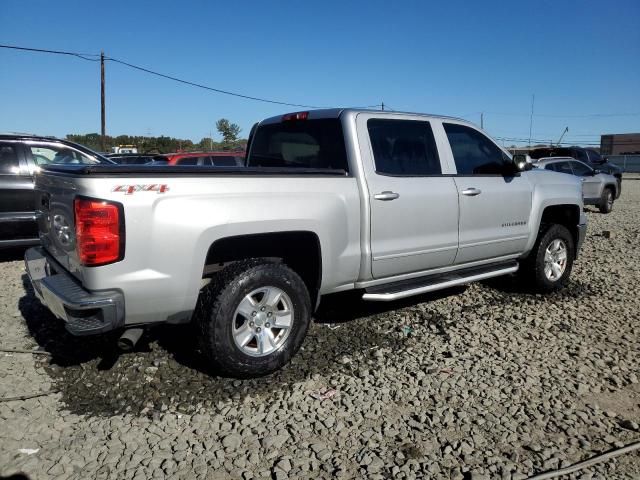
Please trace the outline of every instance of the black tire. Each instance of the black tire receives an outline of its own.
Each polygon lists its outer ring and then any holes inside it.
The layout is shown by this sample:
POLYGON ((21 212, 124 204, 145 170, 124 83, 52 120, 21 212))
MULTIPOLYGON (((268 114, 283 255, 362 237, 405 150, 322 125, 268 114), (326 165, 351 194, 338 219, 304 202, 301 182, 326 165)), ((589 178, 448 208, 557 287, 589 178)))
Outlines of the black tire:
POLYGON ((309 293, 305 284, 297 274, 284 264, 271 262, 263 259, 249 259, 232 264, 217 274, 209 285, 201 291, 194 318, 200 337, 201 348, 208 363, 214 373, 237 378, 259 377, 274 372, 286 364, 300 348, 306 335, 311 319, 311 306, 309 293), (277 287, 286 293, 291 301, 293 310, 291 330, 281 346, 273 352, 265 356, 252 356, 242 351, 233 339, 234 314, 239 304, 250 292, 268 286, 277 287))
POLYGON ((600 202, 598 206, 601 213, 606 214, 611 212, 613 208, 614 198, 614 193, 612 187, 605 187, 602 192, 600 202))
POLYGON ((558 290, 564 287, 569 279, 575 257, 575 245, 573 237, 569 231, 565 226, 557 224, 545 225, 541 227, 539 233, 533 248, 526 260, 521 263, 520 270, 520 275, 522 279, 536 290, 542 292, 550 292, 558 290), (558 278, 552 280, 548 278, 545 272, 545 255, 547 248, 556 240, 561 240, 564 244, 566 248, 566 263, 562 275, 558 278))

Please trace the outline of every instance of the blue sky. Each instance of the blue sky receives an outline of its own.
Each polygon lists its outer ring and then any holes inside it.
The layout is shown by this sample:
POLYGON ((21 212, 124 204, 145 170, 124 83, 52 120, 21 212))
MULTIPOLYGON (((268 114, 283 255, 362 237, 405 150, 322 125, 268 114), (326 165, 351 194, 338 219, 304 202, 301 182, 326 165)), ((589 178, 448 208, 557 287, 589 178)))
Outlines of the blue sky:
MULTIPOLYGON (((566 125, 570 128, 566 138, 577 143, 599 142, 600 133, 640 132, 640 2, 636 0, 602 2, 588 1, 482 2, 460 1, 298 1, 246 2, 181 1, 123 2, 2 0, 0 7, 0 43, 59 50, 99 53, 192 81, 235 92, 294 103, 327 106, 373 105, 383 101, 393 109, 463 116, 479 124, 483 111, 486 130, 495 137, 528 138, 531 97, 535 92, 534 139, 557 140, 566 125)), ((0 131, 25 131, 59 136, 100 131, 99 63, 68 57, 0 50, 0 131)), ((111 62, 106 65, 108 134, 166 135, 197 140, 215 131, 215 121, 223 116, 240 125, 245 136, 255 120, 298 109, 224 96, 151 76, 111 62)))

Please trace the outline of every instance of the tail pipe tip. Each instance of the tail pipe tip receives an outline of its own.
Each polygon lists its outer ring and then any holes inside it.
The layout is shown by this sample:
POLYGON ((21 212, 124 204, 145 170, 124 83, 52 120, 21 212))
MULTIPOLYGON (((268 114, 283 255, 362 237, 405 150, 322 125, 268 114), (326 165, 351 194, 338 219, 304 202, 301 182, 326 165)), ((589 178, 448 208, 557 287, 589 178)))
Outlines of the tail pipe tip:
POLYGON ((124 351, 130 351, 134 349, 137 343, 141 337, 143 332, 143 328, 132 328, 127 330, 119 337, 117 344, 120 349, 124 351))

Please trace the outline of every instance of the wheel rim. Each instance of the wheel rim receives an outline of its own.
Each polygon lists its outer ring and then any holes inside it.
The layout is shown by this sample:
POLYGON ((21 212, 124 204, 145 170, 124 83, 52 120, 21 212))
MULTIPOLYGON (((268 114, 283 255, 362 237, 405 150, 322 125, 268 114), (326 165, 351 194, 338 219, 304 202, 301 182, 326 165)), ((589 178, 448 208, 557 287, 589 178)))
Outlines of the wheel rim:
POLYGON ((613 205, 613 196, 611 192, 608 192, 607 197, 607 205, 609 209, 611 209, 613 205))
POLYGON ((562 277, 566 269, 567 263, 567 247, 565 242, 560 239, 554 239, 548 246, 545 251, 544 264, 544 272, 547 279, 551 281, 556 281, 562 277))
POLYGON ((294 312, 291 300, 287 294, 279 287, 267 286, 252 291, 243 298, 239 304, 233 317, 233 326, 232 333, 235 344, 245 354, 257 357, 266 356, 281 348, 287 340, 293 324, 294 312))

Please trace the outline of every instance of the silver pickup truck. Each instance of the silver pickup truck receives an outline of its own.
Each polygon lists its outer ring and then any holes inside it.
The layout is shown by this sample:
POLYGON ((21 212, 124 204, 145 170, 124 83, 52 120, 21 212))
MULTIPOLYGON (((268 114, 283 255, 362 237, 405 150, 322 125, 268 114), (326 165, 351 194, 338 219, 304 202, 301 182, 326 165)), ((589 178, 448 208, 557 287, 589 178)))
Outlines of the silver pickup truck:
POLYGON ((460 119, 428 115, 348 109, 331 109, 294 113, 263 120, 251 129, 245 167, 225 168, 150 166, 78 165, 47 166, 36 178, 37 208, 41 245, 26 252, 26 266, 37 296, 76 335, 97 334, 116 329, 123 331, 122 343, 134 344, 145 325, 196 322, 202 350, 215 371, 241 378, 266 374, 283 366, 301 346, 313 314, 324 295, 357 289, 367 301, 388 301, 515 272, 539 291, 552 291, 566 284, 586 230, 580 180, 570 176, 531 168, 523 156, 511 156, 474 125, 460 119))

